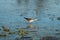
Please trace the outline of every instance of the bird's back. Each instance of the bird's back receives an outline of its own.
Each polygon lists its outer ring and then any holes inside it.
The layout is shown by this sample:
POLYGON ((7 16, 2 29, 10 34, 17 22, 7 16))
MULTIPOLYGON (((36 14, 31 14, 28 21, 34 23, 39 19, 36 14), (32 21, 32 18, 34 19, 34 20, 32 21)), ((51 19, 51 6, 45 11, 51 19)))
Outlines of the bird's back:
POLYGON ((23 17, 27 20, 31 20, 31 18, 27 18, 23 17))

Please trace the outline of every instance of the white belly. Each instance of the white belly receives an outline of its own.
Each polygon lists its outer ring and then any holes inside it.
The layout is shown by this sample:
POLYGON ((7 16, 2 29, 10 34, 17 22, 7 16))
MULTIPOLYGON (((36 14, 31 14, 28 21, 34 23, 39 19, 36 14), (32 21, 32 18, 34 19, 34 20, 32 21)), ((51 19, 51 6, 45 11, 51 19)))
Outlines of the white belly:
POLYGON ((29 22, 33 22, 37 20, 38 19, 34 19, 34 20, 27 21, 29 22))
POLYGON ((31 20, 28 22, 33 22, 35 20, 31 20))

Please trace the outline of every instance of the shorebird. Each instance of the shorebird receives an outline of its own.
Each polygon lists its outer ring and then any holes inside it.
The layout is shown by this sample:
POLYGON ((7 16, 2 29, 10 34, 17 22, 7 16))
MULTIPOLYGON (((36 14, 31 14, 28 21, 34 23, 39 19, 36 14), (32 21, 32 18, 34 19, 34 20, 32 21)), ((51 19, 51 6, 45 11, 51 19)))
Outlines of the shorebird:
POLYGON ((36 18, 27 18, 23 17, 30 23, 33 22, 37 20, 36 18))

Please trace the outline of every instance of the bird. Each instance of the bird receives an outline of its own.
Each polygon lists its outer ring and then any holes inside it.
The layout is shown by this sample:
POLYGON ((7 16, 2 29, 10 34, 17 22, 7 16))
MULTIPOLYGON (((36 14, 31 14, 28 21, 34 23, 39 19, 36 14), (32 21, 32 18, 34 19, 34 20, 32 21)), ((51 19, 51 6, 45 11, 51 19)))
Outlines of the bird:
POLYGON ((28 18, 24 17, 24 19, 26 19, 29 23, 33 22, 37 20, 36 18, 28 18))

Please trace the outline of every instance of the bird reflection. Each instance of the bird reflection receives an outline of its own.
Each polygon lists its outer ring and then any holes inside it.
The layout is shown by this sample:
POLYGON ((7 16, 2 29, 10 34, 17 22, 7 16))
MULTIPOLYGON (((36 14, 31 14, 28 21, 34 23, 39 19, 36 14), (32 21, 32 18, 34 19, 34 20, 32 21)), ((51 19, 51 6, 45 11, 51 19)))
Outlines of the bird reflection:
POLYGON ((31 24, 28 24, 27 28, 33 29, 37 28, 33 25, 31 24))

